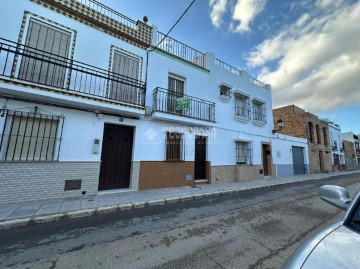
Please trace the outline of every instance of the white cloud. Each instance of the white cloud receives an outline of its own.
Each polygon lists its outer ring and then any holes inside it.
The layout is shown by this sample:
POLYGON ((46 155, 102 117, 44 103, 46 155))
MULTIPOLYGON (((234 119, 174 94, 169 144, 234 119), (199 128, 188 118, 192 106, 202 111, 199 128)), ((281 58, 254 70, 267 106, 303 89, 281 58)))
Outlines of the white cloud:
POLYGON ((303 15, 291 25, 283 29, 276 35, 258 45, 248 56, 248 65, 252 67, 261 67, 262 71, 259 79, 272 85, 274 105, 277 106, 295 104, 313 112, 323 112, 343 106, 360 103, 360 37, 360 26, 358 22, 360 17, 360 1, 348 6, 344 1, 342 5, 328 6, 336 0, 323 0, 321 5, 319 0, 312 11, 303 15), (275 67, 269 72, 263 65, 269 66, 275 63, 275 67), (322 8, 326 5, 326 11, 322 8))
POLYGON ((210 0, 209 3, 209 4, 211 8, 210 17, 213 25, 218 28, 221 25, 222 21, 222 17, 226 11, 227 0, 210 0))
POLYGON ((235 22, 234 22, 230 25, 230 29, 234 32, 239 32, 241 33, 246 32, 250 30, 250 25, 251 23, 255 18, 263 9, 265 5, 266 1, 267 0, 237 0, 237 2, 234 9, 232 17, 235 22))

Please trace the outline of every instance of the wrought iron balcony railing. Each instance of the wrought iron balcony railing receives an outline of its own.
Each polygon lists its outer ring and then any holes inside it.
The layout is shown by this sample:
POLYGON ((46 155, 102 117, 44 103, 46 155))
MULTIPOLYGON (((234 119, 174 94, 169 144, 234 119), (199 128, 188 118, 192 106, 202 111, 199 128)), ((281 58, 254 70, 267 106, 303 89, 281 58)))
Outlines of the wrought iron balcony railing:
POLYGON ((215 120, 215 103, 197 98, 193 97, 180 93, 172 92, 162 88, 157 87, 153 92, 154 104, 154 111, 158 111, 173 114, 196 119, 214 122, 215 120))
POLYGON ((116 11, 94 0, 75 0, 78 2, 112 19, 129 27, 137 30, 137 26, 135 21, 116 11))
POLYGON ((5 77, 13 80, 31 83, 46 87, 56 88, 65 91, 78 93, 100 98, 141 106, 145 106, 145 99, 146 85, 144 82, 99 68, 53 54, 4 39, 0 39, 0 77, 5 77))
POLYGON ((157 32, 157 42, 159 43, 158 48, 175 56, 182 59, 194 64, 203 68, 205 68, 205 63, 204 61, 205 57, 204 53, 201 52, 185 44, 170 37, 165 37, 165 34, 161 33, 162 32, 157 32))

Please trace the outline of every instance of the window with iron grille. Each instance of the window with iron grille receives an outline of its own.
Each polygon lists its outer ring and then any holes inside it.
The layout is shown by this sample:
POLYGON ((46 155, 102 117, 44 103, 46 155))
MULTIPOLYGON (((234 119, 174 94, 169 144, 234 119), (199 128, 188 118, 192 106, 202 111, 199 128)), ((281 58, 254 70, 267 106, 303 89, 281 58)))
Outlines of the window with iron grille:
POLYGON ((0 160, 5 161, 54 161, 58 160, 63 123, 64 118, 60 116, 48 115, 36 113, 30 113, 18 111, 5 110, 1 110, 0 125, 3 125, 0 141, 0 160))
POLYGON ((222 84, 221 86, 220 84, 220 96, 223 96, 230 97, 231 91, 231 87, 230 87, 226 85, 222 84))
POLYGON ((184 149, 183 134, 175 132, 167 132, 166 135, 166 161, 184 161, 184 149))
POLYGON ((136 86, 136 82, 139 78, 140 70, 140 59, 134 57, 116 50, 113 51, 112 66, 112 72, 114 73, 128 78, 130 80, 126 81, 119 77, 113 77, 114 81, 111 82, 110 93, 110 98, 114 100, 130 103, 137 103, 139 93, 136 86))
POLYGON ((250 118, 250 108, 249 97, 245 95, 239 93, 235 93, 234 95, 235 99, 235 116, 245 117, 246 118, 250 118))
POLYGON ((266 114, 265 103, 258 100, 252 100, 253 112, 253 120, 259 121, 266 122, 266 114))
POLYGON ((251 144, 250 142, 246 142, 236 141, 236 164, 238 165, 245 164, 250 165, 252 162, 252 153, 251 144))
POLYGON ((37 83, 48 86, 63 88, 65 83, 66 69, 63 62, 69 55, 71 37, 71 33, 56 27, 37 20, 33 18, 30 18, 25 44, 27 46, 24 50, 24 56, 22 57, 19 72, 19 79, 37 83), (51 63, 50 60, 50 54, 51 56, 51 63), (57 60, 56 56, 59 56, 57 60))
POLYGON ((335 139, 333 142, 333 151, 336 151, 338 149, 337 142, 335 139))

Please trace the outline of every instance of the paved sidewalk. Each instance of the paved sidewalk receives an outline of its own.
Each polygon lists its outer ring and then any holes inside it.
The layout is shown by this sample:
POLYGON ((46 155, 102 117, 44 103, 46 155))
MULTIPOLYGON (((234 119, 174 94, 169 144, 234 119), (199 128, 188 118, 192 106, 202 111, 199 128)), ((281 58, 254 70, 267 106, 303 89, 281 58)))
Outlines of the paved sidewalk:
POLYGON ((310 180, 315 180, 340 175, 360 173, 360 169, 355 171, 347 171, 328 173, 295 176, 272 179, 257 180, 248 182, 234 183, 205 184, 194 187, 185 187, 138 191, 116 192, 112 193, 108 192, 102 193, 92 196, 35 201, 31 202, 0 204, 0 229, 5 229, 14 227, 46 222, 57 221, 62 219, 83 217, 98 214, 113 212, 120 210, 126 210, 148 206, 153 206, 204 198, 213 196, 239 192, 246 190, 268 187, 285 184, 310 180))

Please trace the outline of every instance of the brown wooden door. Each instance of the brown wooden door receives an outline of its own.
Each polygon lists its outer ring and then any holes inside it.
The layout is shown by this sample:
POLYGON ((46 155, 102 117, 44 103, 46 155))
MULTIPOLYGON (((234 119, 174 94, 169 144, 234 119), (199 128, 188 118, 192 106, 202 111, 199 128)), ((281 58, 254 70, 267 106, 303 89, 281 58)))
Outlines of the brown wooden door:
POLYGON ((195 180, 200 179, 206 179, 206 137, 200 136, 196 136, 195 141, 195 180))
POLYGON ((128 188, 130 181, 130 175, 132 155, 133 137, 133 127, 122 126, 109 124, 105 124, 104 128, 102 152, 101 157, 101 163, 99 183, 99 190, 115 189, 120 188, 128 188))

